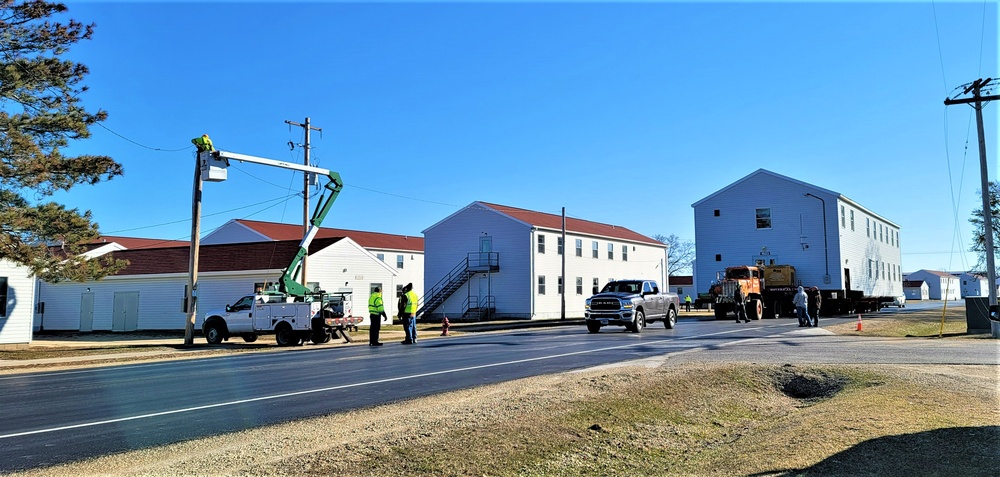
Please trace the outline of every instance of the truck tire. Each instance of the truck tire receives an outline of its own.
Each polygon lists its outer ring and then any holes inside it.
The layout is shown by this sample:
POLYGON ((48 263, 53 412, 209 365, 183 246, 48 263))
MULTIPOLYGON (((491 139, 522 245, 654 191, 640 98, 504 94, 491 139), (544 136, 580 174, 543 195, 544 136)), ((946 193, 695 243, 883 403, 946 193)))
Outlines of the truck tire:
POLYGON ((241 335, 241 336, 244 341, 244 342, 251 343, 256 342, 258 338, 257 334, 248 333, 241 335))
POLYGON ((666 329, 673 329, 676 324, 677 314, 676 310, 673 308, 668 308, 666 315, 663 321, 666 329))
POLYGON ((597 333, 600 331, 601 325, 597 322, 588 321, 587 324, 587 328, 589 333, 597 333))
POLYGON ((301 339, 296 332, 292 330, 288 324, 283 323, 278 326, 276 333, 276 341, 279 346, 297 346, 301 341, 301 339))
POLYGON ((763 314, 763 308, 761 300, 753 299, 748 303, 747 310, 748 318, 752 320, 760 320, 763 314))
POLYGON ((213 320, 206 323, 203 328, 203 333, 208 343, 214 345, 221 344, 226 337, 227 334, 225 324, 217 320, 213 320))
POLYGON ((314 330, 310 338, 313 344, 319 344, 328 343, 331 339, 331 334, 324 330, 314 330))
POLYGON ((715 305, 714 313, 716 320, 722 320, 726 318, 727 311, 724 305, 720 303, 715 305))
POLYGON ((645 319, 644 314, 642 310, 637 310, 634 314, 632 323, 625 328, 634 333, 640 333, 645 325, 645 319))

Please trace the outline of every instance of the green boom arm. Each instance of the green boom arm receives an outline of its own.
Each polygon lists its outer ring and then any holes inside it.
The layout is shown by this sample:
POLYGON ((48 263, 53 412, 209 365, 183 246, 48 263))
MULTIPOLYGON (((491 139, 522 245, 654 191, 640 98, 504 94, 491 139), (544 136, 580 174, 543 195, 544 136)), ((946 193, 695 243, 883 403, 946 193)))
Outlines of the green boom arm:
POLYGON ((312 216, 309 229, 301 242, 297 253, 279 279, 279 291, 294 296, 304 296, 313 292, 304 285, 296 281, 303 259, 307 254, 309 245, 317 234, 330 209, 343 187, 340 175, 334 171, 328 173, 329 182, 325 185, 326 189, 312 216))

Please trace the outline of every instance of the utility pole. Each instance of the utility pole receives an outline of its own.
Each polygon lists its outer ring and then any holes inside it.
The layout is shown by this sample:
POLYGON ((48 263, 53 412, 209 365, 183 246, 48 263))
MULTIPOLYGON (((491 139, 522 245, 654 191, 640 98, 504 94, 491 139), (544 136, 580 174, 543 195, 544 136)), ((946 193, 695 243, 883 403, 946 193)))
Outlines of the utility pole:
POLYGON ((562 261, 561 265, 562 281, 563 284, 561 292, 561 319, 566 320, 566 288, 568 288, 568 277, 566 277, 566 257, 568 250, 568 245, 566 242, 566 216, 565 207, 562 207, 561 242, 562 240, 562 253, 561 257, 562 261))
POLYGON ((185 325, 184 346, 193 346, 193 334, 197 311, 197 285, 198 263, 200 247, 200 221, 202 194, 202 166, 199 154, 195 154, 195 163, 192 208, 192 221, 189 263, 189 278, 185 298, 186 306, 186 318, 185 325))
MULTIPOLYGON (((311 214, 309 204, 309 198, 310 180, 312 173, 304 173, 303 206, 303 224, 304 236, 308 232, 311 222, 311 214)), ((312 130, 322 131, 322 129, 311 126, 309 117, 306 117, 304 124, 286 120, 285 123, 294 126, 298 126, 303 128, 305 132, 304 151, 304 166, 311 166, 310 161, 310 134, 312 130)), ((307 287, 307 257, 303 257, 301 264, 301 281, 302 285, 307 287)))
POLYGON ((966 95, 971 91, 973 95, 971 98, 957 99, 947 98, 943 101, 945 105, 964 104, 972 104, 976 112, 977 125, 980 159, 983 217, 988 278, 989 282, 989 303, 991 312, 995 310, 997 305, 996 276, 993 236, 992 211, 990 204, 988 170, 982 111, 984 103, 993 100, 1000 99, 1000 95, 994 95, 982 96, 983 91, 992 89, 996 85, 995 81, 991 86, 992 77, 984 80, 980 78, 967 85, 959 96, 966 95))

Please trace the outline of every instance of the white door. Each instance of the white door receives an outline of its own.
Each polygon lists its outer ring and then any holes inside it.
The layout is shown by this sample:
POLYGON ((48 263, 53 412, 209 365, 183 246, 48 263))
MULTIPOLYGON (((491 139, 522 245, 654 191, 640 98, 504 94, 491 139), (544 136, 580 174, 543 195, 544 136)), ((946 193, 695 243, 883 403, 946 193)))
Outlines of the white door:
POLYGON ((93 331, 93 316, 94 294, 89 292, 81 294, 80 319, 80 331, 93 331))
POLYGON ((112 326, 112 331, 135 331, 137 328, 138 304, 139 292, 116 292, 114 295, 114 304, 112 326))

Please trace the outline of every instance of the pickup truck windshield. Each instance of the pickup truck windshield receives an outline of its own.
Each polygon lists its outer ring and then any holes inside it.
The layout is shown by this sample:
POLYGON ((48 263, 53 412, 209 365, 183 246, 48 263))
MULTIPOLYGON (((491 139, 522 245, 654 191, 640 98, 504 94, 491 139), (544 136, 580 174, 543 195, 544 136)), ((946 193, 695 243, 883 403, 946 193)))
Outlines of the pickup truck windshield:
POLYGON ((602 289, 602 293, 613 292, 638 294, 642 289, 642 282, 638 281, 623 281, 621 282, 610 282, 602 289))

